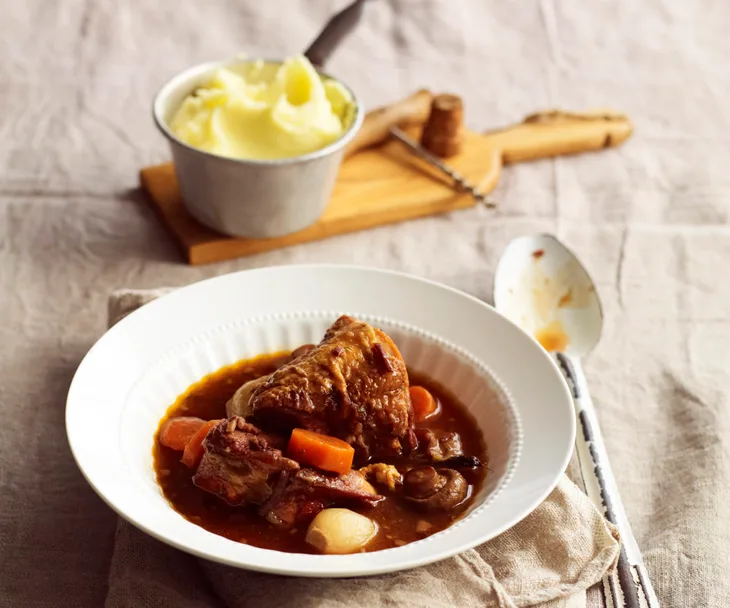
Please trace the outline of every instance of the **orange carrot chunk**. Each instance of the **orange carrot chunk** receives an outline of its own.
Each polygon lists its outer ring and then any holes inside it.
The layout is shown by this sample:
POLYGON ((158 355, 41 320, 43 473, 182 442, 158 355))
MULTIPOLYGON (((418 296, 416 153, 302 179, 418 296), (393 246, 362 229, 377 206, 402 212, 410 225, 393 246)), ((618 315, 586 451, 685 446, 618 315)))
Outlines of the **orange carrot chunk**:
POLYGON ((192 437, 185 446, 181 462, 191 468, 196 468, 203 456, 203 443, 209 431, 221 421, 219 420, 211 420, 204 423, 196 433, 192 437))
POLYGON ((427 389, 420 386, 411 386, 409 390, 412 404, 414 412, 415 422, 421 422, 437 411, 437 404, 436 400, 427 389))
POLYGON ((205 423, 203 419, 195 417, 176 417, 167 419, 160 428, 159 437, 160 442, 165 446, 176 450, 183 451, 188 442, 205 423))
POLYGON ((346 442, 337 438, 298 428, 293 430, 288 446, 288 456, 302 464, 308 464, 324 470, 340 474, 346 474, 351 468, 354 455, 354 448, 346 442))

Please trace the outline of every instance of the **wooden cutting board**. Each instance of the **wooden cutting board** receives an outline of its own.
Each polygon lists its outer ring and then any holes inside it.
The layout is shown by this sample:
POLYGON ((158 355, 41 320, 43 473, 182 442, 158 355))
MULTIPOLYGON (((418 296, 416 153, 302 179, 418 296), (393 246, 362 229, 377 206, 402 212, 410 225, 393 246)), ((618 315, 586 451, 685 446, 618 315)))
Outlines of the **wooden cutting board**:
MULTIPOLYGON (((308 228, 293 234, 269 239, 248 239, 228 237, 201 225, 186 210, 180 196, 173 166, 169 163, 145 168, 140 171, 140 181, 151 205, 178 245, 189 264, 198 265, 245 256, 378 226, 469 207, 476 203, 471 196, 454 190, 450 180, 430 165, 415 156, 400 142, 393 140, 378 147, 363 151, 349 158, 342 164, 330 203, 319 221, 308 228)), ((462 153, 447 160, 449 165, 486 194, 496 186, 503 164, 604 148, 622 143, 632 132, 631 124, 625 116, 609 113, 572 114, 552 111, 533 115, 514 127, 485 134, 467 132, 462 153)), ((419 129, 410 129, 409 134, 417 139, 419 129)))

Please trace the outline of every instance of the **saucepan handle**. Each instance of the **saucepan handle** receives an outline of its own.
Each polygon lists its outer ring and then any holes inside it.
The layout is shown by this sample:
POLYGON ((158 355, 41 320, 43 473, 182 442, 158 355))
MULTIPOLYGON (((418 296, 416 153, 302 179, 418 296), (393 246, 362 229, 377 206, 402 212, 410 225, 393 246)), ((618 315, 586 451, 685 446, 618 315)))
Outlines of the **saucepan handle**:
POLYGON ((356 0, 331 18, 320 33, 303 54, 315 67, 322 68, 341 41, 350 33, 358 23, 362 14, 365 0, 356 0))
MULTIPOLYGON (((625 607, 630 608, 659 608, 659 603, 648 577, 639 548, 630 527, 611 468, 593 403, 588 390, 588 385, 579 360, 569 357, 562 353, 556 353, 556 360, 571 390, 578 424, 578 431, 576 437, 576 450, 587 495, 611 523, 617 527, 622 539, 622 546, 618 564, 617 574, 625 607)), ((614 604, 618 595, 612 578, 603 582, 608 592, 613 596, 614 604)))

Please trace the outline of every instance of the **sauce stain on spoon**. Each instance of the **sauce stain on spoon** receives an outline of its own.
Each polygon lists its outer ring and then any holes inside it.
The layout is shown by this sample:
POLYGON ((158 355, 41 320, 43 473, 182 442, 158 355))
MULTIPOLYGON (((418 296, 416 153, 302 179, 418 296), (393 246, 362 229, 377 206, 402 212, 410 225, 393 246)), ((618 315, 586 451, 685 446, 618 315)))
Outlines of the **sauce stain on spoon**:
POLYGON ((535 332, 535 339, 549 352, 563 352, 569 344, 569 337, 558 320, 554 320, 535 332))

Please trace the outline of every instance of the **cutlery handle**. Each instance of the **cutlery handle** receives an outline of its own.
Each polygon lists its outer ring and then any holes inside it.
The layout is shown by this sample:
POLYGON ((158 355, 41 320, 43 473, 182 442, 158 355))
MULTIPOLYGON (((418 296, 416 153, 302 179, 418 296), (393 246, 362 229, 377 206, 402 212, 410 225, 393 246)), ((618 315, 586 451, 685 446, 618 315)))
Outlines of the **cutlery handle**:
POLYGON ((616 112, 606 111, 580 113, 552 110, 537 113, 526 117, 522 123, 503 129, 489 132, 484 134, 502 154, 504 164, 598 150, 619 145, 629 138, 633 131, 632 123, 627 116, 616 112))
POLYGON ((659 603, 648 577, 641 554, 627 518, 610 465, 594 407, 580 362, 561 353, 557 353, 556 358, 560 368, 571 390, 578 423, 578 431, 576 439, 576 448, 587 493, 596 506, 605 514, 606 519, 617 527, 622 539, 622 546, 618 564, 618 577, 626 608, 639 608, 643 605, 647 605, 651 608, 659 608, 659 603), (637 587, 641 590, 645 603, 641 603, 637 587), (635 578, 632 572, 632 568, 638 573, 635 578))
POLYGON ((320 68, 324 66, 329 57, 339 44, 358 23, 362 14, 365 0, 355 0, 343 10, 333 16, 327 23, 321 32, 305 51, 304 56, 315 66, 320 68))

